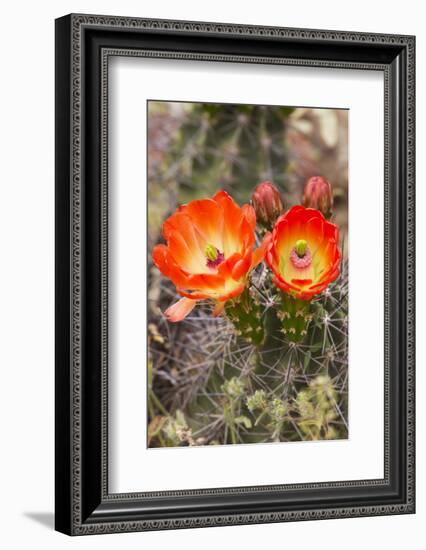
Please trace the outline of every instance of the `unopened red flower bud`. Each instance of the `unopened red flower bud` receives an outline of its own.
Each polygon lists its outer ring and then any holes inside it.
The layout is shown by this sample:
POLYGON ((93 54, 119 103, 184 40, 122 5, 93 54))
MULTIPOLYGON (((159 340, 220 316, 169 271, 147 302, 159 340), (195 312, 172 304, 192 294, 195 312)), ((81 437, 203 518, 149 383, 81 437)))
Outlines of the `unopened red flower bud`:
POLYGON ((331 185, 328 180, 320 176, 314 176, 307 181, 304 188, 303 197, 303 205, 308 208, 314 208, 322 212, 322 214, 327 218, 331 217, 333 205, 333 194, 331 185))
POLYGON ((252 195, 252 201, 256 214, 257 221, 265 227, 269 229, 271 228, 284 209, 283 201, 280 193, 277 187, 273 183, 266 181, 257 185, 252 195))

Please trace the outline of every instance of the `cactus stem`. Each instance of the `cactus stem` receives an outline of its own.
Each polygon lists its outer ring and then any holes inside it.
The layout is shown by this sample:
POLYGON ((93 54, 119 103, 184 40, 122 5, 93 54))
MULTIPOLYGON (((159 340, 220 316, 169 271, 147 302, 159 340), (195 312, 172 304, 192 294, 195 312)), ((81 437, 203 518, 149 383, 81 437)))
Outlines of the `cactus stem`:
POLYGON ((292 342, 300 342, 307 334, 307 328, 312 317, 310 313, 311 301, 302 300, 285 293, 282 293, 280 303, 280 307, 277 316, 280 320, 286 332, 284 332, 292 342))
POLYGON ((242 337, 247 341, 257 346, 262 345, 265 339, 265 330, 261 307, 253 298, 253 289, 246 288, 243 293, 233 300, 228 302, 225 308, 226 314, 233 324, 237 335, 242 337))

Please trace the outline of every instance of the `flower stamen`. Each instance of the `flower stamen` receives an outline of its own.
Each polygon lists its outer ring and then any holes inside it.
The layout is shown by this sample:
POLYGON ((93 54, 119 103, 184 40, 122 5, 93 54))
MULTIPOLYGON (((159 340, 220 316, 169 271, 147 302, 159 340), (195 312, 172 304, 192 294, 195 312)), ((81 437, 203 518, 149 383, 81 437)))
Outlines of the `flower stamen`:
POLYGON ((210 244, 206 244, 208 245, 205 248, 205 253, 207 260, 207 264, 206 262, 207 267, 214 269, 215 268, 221 263, 224 261, 224 254, 217 249, 214 245, 210 244))

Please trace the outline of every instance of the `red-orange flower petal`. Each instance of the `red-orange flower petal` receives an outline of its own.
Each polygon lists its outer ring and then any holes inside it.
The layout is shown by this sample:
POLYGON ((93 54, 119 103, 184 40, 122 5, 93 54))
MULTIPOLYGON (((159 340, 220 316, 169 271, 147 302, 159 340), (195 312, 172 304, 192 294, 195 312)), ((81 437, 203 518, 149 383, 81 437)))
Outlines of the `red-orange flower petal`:
POLYGON ((249 248, 244 256, 235 263, 232 269, 232 278, 236 281, 238 281, 250 270, 252 261, 252 252, 249 248))
POLYGON ((171 279, 176 286, 186 286, 186 280, 187 280, 185 272, 179 267, 170 255, 169 250, 165 245, 160 244, 154 247, 152 255, 154 263, 163 274, 171 279))
POLYGON ((196 306, 196 301, 191 299, 183 298, 168 308, 164 313, 167 319, 171 322, 177 322, 183 320, 192 310, 196 306))
POLYGON ((255 267, 260 264, 260 262, 264 259, 267 248, 267 246, 270 240, 271 235, 268 233, 264 238, 262 242, 258 248, 254 250, 254 251, 252 255, 251 270, 255 267))
POLYGON ((225 307, 225 302, 216 302, 213 312, 213 316, 216 317, 217 317, 222 314, 223 311, 225 307))
POLYGON ((220 302, 224 302, 228 300, 236 297, 240 295, 244 290, 247 284, 243 283, 239 283, 227 292, 219 297, 218 299, 220 302))
POLYGON ((253 206, 249 205, 250 204, 246 204, 242 206, 242 210, 245 217, 251 228, 254 230, 256 223, 256 215, 253 206))
POLYGON ((211 297, 211 296, 212 295, 201 292, 195 291, 186 291, 182 289, 178 288, 176 290, 181 296, 186 297, 192 300, 200 300, 207 299, 211 297))

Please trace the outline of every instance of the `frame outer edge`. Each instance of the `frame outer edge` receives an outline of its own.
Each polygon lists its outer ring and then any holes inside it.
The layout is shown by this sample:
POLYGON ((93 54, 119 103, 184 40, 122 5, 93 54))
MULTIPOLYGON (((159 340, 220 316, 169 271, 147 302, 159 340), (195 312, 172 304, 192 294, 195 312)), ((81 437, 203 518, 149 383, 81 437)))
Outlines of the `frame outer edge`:
POLYGON ((70 302, 71 296, 70 273, 70 240, 71 236, 70 217, 70 177, 71 173, 70 156, 70 132, 71 116, 70 107, 71 85, 70 73, 71 69, 71 18, 67 16, 55 21, 55 205, 55 374, 55 528, 63 533, 71 534, 71 504, 73 496, 71 490, 71 447, 70 443, 71 429, 70 377, 71 373, 70 346, 71 331, 70 322, 70 302))
POLYGON ((71 343, 72 371, 70 375, 72 397, 71 440, 71 451, 72 455, 70 496, 72 503, 70 534, 88 534, 160 529, 172 529, 193 527, 285 521, 298 521, 339 517, 355 517, 414 512, 414 310, 414 107, 414 57, 415 39, 411 36, 303 29, 285 29, 277 27, 256 27, 242 25, 129 18, 111 16, 73 15, 68 16, 71 27, 71 91, 70 98, 72 122, 71 126, 72 184, 71 274, 72 280, 71 343), (405 504, 386 506, 373 506, 291 512, 258 513, 237 515, 233 514, 190 519, 105 523, 86 525, 82 523, 81 512, 80 462, 81 458, 80 433, 81 325, 81 198, 80 160, 82 152, 81 143, 81 35, 83 26, 116 27, 129 30, 134 29, 163 30, 181 32, 202 33, 269 38, 288 38, 298 40, 319 40, 340 43, 374 43, 378 45, 396 45, 408 51, 407 70, 407 95, 408 122, 407 151, 408 161, 407 184, 407 200, 412 209, 412 214, 407 217, 407 251, 408 256, 407 271, 407 361, 408 405, 407 422, 412 428, 407 431, 408 440, 407 473, 407 500, 405 504))

